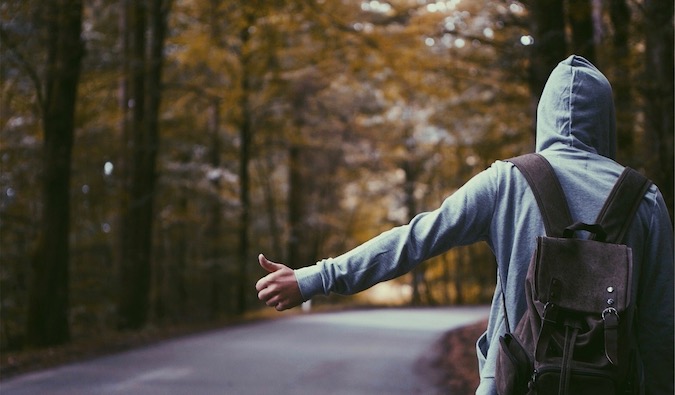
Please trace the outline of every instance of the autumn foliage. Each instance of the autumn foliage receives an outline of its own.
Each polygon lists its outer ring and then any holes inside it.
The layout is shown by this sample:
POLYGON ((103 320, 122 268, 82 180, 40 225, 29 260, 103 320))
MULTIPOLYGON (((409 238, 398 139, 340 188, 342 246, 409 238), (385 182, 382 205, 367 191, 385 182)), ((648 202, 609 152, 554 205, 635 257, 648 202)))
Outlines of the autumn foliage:
MULTIPOLYGON (((620 132, 619 160, 642 170, 661 186, 668 202, 672 202, 673 156, 672 1, 574 1, 574 7, 563 7, 563 1, 361 0, 328 1, 94 0, 80 3, 64 0, 5 0, 0 7, 1 102, 0 113, 0 349, 19 349, 29 344, 48 345, 109 331, 214 320, 258 308, 253 281, 261 274, 255 258, 259 252, 297 267, 340 253, 422 211, 433 209, 468 179, 497 160, 533 150, 533 113, 543 76, 572 51, 593 59, 615 86, 620 132), (78 75, 56 74, 53 65, 66 65, 78 75)), ((454 250, 425 264, 393 284, 409 290, 406 301, 422 305, 489 302, 495 283, 495 265, 485 244, 454 250)))

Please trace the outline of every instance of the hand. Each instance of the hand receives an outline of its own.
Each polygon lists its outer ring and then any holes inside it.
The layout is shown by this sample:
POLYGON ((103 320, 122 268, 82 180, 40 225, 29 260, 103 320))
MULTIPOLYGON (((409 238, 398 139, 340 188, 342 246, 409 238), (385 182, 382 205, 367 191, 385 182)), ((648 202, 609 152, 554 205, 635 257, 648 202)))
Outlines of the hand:
POLYGON ((268 306, 273 307, 278 311, 286 310, 297 306, 303 302, 303 299, 293 270, 283 264, 271 262, 261 253, 258 258, 260 264, 269 274, 259 280, 256 284, 256 288, 258 292, 258 298, 268 306))

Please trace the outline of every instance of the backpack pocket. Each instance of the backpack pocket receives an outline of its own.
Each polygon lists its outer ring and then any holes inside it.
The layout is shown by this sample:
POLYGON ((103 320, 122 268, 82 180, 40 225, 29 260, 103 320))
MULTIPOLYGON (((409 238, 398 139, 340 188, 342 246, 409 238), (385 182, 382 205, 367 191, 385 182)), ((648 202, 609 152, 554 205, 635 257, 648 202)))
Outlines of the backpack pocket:
POLYGON ((520 342, 510 333, 507 333, 499 339, 500 345, 498 353, 496 372, 497 388, 499 395, 524 394, 528 391, 528 384, 533 372, 533 366, 532 359, 528 354, 520 342))
MULTIPOLYGON (((569 382, 568 394, 579 395, 614 395, 618 393, 615 386, 615 382, 611 375, 604 372, 590 369, 572 368, 571 375, 574 379, 569 382)), ((539 367, 533 377, 532 389, 535 394, 555 394, 559 393, 560 383, 560 366, 539 367)))

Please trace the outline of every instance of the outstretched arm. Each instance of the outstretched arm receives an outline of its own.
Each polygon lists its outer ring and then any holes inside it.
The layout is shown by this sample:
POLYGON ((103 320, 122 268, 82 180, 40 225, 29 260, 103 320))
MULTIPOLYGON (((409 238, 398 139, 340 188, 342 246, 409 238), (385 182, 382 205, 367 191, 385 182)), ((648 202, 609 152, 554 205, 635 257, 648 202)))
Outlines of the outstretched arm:
POLYGON ((268 306, 273 307, 278 311, 286 310, 297 306, 303 302, 303 299, 294 271, 288 267, 282 264, 270 261, 261 253, 258 258, 260 264, 269 274, 259 280, 256 284, 256 288, 258 292, 258 298, 268 306))
MULTIPOLYGON (((381 234, 353 249, 337 257, 324 259, 315 264, 294 270, 303 299, 307 300, 316 295, 327 295, 331 293, 350 295, 364 290, 377 283, 403 275, 428 258, 438 255, 455 246, 469 244, 482 240, 488 240, 494 207, 498 196, 498 174, 496 168, 492 167, 476 176, 444 201, 442 205, 436 210, 419 214, 407 225, 396 227, 381 234)), ((513 168, 510 164, 499 165, 513 168)))

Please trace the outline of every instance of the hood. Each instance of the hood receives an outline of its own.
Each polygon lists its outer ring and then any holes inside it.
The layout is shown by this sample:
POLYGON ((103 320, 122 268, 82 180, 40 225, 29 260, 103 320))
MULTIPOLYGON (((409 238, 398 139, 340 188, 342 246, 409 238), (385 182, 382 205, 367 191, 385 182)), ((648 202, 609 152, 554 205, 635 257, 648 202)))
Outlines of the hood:
POLYGON ((543 90, 537 110, 536 139, 536 151, 540 152, 558 143, 614 159, 616 154, 616 132, 615 113, 611 87, 607 79, 596 67, 583 57, 573 55, 558 64, 551 74, 543 90))

